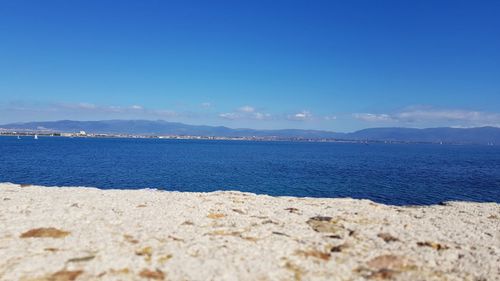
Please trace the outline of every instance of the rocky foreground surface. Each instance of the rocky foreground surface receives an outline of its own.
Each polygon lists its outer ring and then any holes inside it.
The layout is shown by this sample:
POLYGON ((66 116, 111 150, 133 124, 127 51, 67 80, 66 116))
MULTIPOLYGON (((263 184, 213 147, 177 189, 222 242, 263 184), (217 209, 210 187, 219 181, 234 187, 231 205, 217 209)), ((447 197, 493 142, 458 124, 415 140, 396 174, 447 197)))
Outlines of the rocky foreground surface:
POLYGON ((52 280, 56 281, 79 280, 423 280, 500 280, 500 205, 495 203, 476 203, 452 202, 441 205, 417 207, 400 207, 377 204, 367 200, 274 197, 235 192, 191 193, 169 192, 150 190, 101 190, 92 188, 23 186, 11 184, 0 184, 0 280, 52 280))

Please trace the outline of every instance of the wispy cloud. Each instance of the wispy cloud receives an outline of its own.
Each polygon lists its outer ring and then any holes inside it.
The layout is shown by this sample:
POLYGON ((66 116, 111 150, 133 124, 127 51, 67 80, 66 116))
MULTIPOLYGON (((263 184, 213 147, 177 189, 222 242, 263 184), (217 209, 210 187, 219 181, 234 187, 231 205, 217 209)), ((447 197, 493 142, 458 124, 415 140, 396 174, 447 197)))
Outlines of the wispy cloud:
POLYGON ((235 111, 231 112, 224 113, 220 113, 218 116, 221 118, 229 120, 249 119, 260 120, 268 120, 272 118, 272 115, 268 113, 262 112, 257 111, 254 107, 247 105, 246 105, 236 109, 235 111))
POLYGON ((496 113, 458 109, 444 109, 429 107, 411 107, 400 111, 392 113, 354 113, 353 116, 356 119, 368 122, 405 123, 440 123, 444 124, 451 123, 462 123, 459 125, 466 126, 472 125, 481 126, 491 125, 494 126, 500 126, 500 114, 496 113))
POLYGON ((171 110, 148 110, 144 113, 148 114, 161 117, 179 117, 183 115, 179 113, 171 110))
POLYGON ((353 117, 359 120, 370 122, 378 122, 395 121, 390 115, 386 114, 382 114, 364 113, 355 113, 354 112, 353 117))
POLYGON ((139 105, 133 105, 132 104, 131 109, 138 110, 142 110, 145 108, 139 105))
POLYGON ((109 115, 127 115, 125 116, 135 115, 139 116, 176 117, 180 115, 180 114, 172 110, 162 109, 156 109, 146 108, 141 105, 120 106, 114 105, 100 105, 84 102, 78 103, 62 103, 38 104, 40 103, 31 104, 27 103, 22 106, 8 106, 9 110, 29 112, 47 112, 65 114, 72 113, 109 115))
POLYGON ((212 103, 208 102, 203 102, 202 104, 201 102, 201 107, 207 109, 211 108, 213 106, 212 103))
POLYGON ((327 116, 323 116, 323 119, 327 121, 332 121, 337 119, 337 116, 333 115, 325 115, 327 116))
POLYGON ((306 110, 304 110, 287 116, 288 121, 289 120, 298 121, 303 121, 312 120, 313 118, 313 117, 312 113, 306 110))
POLYGON ((98 108, 95 104, 87 103, 80 103, 76 104, 67 104, 61 105, 71 108, 81 109, 88 110, 94 110, 98 108))
POLYGON ((266 113, 255 112, 252 114, 254 119, 260 120, 264 120, 269 119, 273 116, 270 115, 272 114, 266 113))
POLYGON ((221 118, 229 120, 234 120, 239 119, 239 115, 235 113, 220 113, 218 116, 221 118))
POLYGON ((461 121, 470 121, 472 122, 477 121, 481 122, 488 121, 499 121, 500 116, 499 114, 477 111, 455 110, 437 110, 432 109, 428 110, 416 110, 401 112, 396 115, 396 119, 408 122, 415 122, 425 120, 461 121))
POLYGON ((246 105, 244 106, 243 106, 239 108, 238 107, 238 111, 246 113, 250 113, 255 112, 255 108, 251 106, 246 105))
MULTIPOLYGON (((163 115, 165 114, 165 110, 148 109, 140 105, 123 106, 109 105, 94 105, 96 104, 81 102, 83 103, 59 103, 50 105, 48 106, 57 109, 67 109, 85 111, 107 113, 137 113, 158 114, 163 115)), ((166 111, 171 113, 174 111, 166 111)))
MULTIPOLYGON (((292 112, 270 113, 251 105, 243 105, 227 112, 217 112, 213 109, 204 110, 198 106, 198 112, 182 111, 177 111, 166 108, 149 108, 140 104, 122 105, 105 105, 86 102, 72 103, 21 102, 6 102, 0 103, 0 111, 6 112, 17 119, 75 118, 80 119, 112 118, 123 119, 137 118, 152 119, 161 119, 184 122, 184 120, 196 120, 201 124, 207 123, 216 124, 222 119, 234 121, 234 125, 245 124, 258 124, 265 121, 266 126, 296 126, 310 127, 317 126, 341 126, 344 122, 349 123, 355 119, 366 123, 362 125, 358 123, 357 126, 365 126, 369 123, 373 126, 431 127, 441 126, 462 127, 495 126, 500 128, 500 113, 474 110, 440 108, 429 106, 412 106, 389 112, 372 112, 350 113, 322 114, 306 110, 292 112)), ((209 102, 200 105, 207 107, 213 106, 209 102)))

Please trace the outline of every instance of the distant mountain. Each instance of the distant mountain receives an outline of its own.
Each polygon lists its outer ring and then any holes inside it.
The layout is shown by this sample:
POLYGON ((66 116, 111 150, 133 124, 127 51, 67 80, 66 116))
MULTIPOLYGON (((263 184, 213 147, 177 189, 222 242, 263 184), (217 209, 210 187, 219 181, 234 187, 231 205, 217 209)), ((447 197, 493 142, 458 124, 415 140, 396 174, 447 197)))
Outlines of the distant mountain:
POLYGON ((425 129, 403 128, 379 128, 365 129, 348 134, 348 138, 360 140, 363 139, 369 140, 390 141, 428 142, 437 143, 439 142, 448 143, 465 143, 486 144, 491 143, 500 144, 500 128, 494 127, 460 128, 454 128, 445 127, 441 128, 429 128, 425 129))
POLYGON ((338 133, 329 131, 292 129, 274 130, 234 129, 222 126, 189 125, 181 123, 163 121, 135 120, 78 121, 64 120, 60 121, 16 123, 0 125, 1 129, 18 130, 46 130, 56 132, 75 132, 84 131, 91 133, 129 134, 146 135, 181 135, 204 136, 245 137, 253 137, 303 138, 318 139, 325 138, 353 140, 388 141, 447 143, 465 143, 486 144, 491 143, 500 144, 500 128, 494 127, 462 128, 431 128, 425 129, 403 128, 376 128, 366 129, 350 133, 338 133))
POLYGON ((245 137, 257 136, 258 137, 269 137, 273 136, 291 138, 295 137, 300 138, 336 138, 344 134, 325 131, 315 130, 301 130, 295 129, 273 130, 235 129, 221 126, 188 125, 183 123, 169 122, 160 120, 156 121, 142 120, 117 120, 95 121, 79 121, 63 120, 61 121, 38 122, 18 123, 0 125, 0 128, 14 130, 46 130, 58 132, 74 132, 85 131, 89 133, 133 134, 152 135, 182 135, 205 136, 245 137))

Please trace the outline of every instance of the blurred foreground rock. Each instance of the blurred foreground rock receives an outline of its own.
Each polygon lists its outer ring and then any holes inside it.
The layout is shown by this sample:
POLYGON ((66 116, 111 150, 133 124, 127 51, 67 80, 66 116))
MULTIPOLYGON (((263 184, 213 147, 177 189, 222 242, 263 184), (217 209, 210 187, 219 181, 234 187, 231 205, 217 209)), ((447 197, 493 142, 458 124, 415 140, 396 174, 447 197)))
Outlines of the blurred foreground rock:
POLYGON ((443 205, 411 207, 402 207, 377 204, 367 200, 275 197, 236 192, 186 193, 149 190, 101 190, 92 188, 24 186, 0 183, 0 280, 263 280, 500 280, 500 205, 495 203, 449 202, 443 205))

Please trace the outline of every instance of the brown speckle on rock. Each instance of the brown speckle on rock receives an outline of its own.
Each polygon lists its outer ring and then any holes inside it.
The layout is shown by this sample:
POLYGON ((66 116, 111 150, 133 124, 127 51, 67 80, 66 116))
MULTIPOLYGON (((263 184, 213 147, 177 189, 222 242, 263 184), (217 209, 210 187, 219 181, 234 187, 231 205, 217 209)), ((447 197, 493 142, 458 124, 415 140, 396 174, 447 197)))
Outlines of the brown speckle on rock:
POLYGON ((390 242, 394 242, 399 241, 399 239, 395 237, 388 233, 380 233, 376 236, 382 239, 386 242, 388 243, 390 242))
POLYGON ((145 256, 145 258, 148 262, 151 258, 152 254, 152 249, 149 245, 148 247, 143 248, 139 250, 136 250, 135 254, 139 256, 145 256))
POLYGON ((367 276, 370 279, 375 279, 379 280, 392 279, 398 272, 393 270, 387 269, 381 269, 371 273, 371 274, 367 276))
POLYGON ((170 235, 168 235, 168 238, 173 240, 175 241, 184 242, 184 239, 180 238, 170 235))
POLYGON ((298 266, 290 262, 286 262, 285 267, 287 269, 293 272, 294 276, 294 280, 298 281, 302 280, 303 270, 298 266))
POLYGON ((301 255, 307 258, 308 257, 312 257, 327 261, 329 259, 331 255, 328 253, 316 250, 312 249, 314 250, 298 250, 295 252, 297 255, 301 255))
POLYGON ((44 251, 55 252, 59 251, 59 249, 50 247, 49 248, 45 248, 44 251))
POLYGON ((291 213, 298 213, 300 212, 299 209, 292 207, 288 207, 290 208, 286 208, 283 210, 289 211, 291 213))
POLYGON ((409 267, 410 263, 406 258, 399 256, 389 254, 385 255, 377 256, 366 263, 371 268, 375 270, 381 270, 385 269, 394 270, 402 270, 409 267))
POLYGON ((430 247, 436 250, 441 251, 439 250, 444 250, 449 249, 449 247, 445 245, 438 243, 426 241, 424 242, 417 242, 417 245, 420 247, 430 247))
POLYGON ((280 232, 274 231, 273 230, 272 234, 282 236, 290 237, 290 235, 280 232))
POLYGON ((272 220, 269 219, 267 220, 262 221, 262 224, 276 224, 277 226, 278 223, 272 220))
POLYGON ((83 272, 83 270, 67 271, 69 270, 62 270, 45 277, 40 280, 55 281, 72 281, 76 280, 78 276, 80 276, 83 272))
POLYGON ((140 272, 139 276, 143 278, 158 280, 163 280, 165 279, 165 275, 161 270, 157 269, 154 271, 148 269, 144 269, 140 272))
POLYGON ((207 215, 208 218, 213 219, 219 219, 225 217, 225 215, 220 213, 211 213, 207 215))
POLYGON ((130 272, 131 271, 127 268, 123 268, 121 269, 112 269, 110 270, 110 274, 117 274, 115 275, 122 274, 129 274, 130 272))
POLYGON ((163 264, 164 263, 165 263, 173 257, 173 255, 171 254, 166 254, 168 255, 164 255, 158 258, 158 262, 163 264))
POLYGON ((264 219, 269 219, 269 217, 265 216, 259 216, 251 215, 253 216, 249 216, 253 218, 264 219))
POLYGON ((309 219, 306 223, 314 230, 318 232, 326 232, 335 233, 344 230, 343 226, 339 224, 337 220, 336 220, 331 217, 317 216, 309 219))
POLYGON ((339 245, 335 246, 334 246, 329 250, 332 252, 341 252, 345 249, 348 248, 348 245, 344 243, 344 244, 339 245))
POLYGON ((231 210, 239 214, 245 214, 247 213, 239 209, 233 209, 231 210))
POLYGON ((205 235, 220 236, 235 236, 239 237, 240 236, 242 232, 238 231, 230 231, 219 229, 220 230, 215 230, 211 232, 205 234, 205 235))
POLYGON ((127 234, 123 235, 123 236, 126 241, 130 243, 135 244, 139 243, 139 241, 132 236, 127 234))
POLYGON ((69 259, 67 262, 84 262, 89 261, 95 258, 96 257, 92 255, 90 256, 81 257, 69 259))
POLYGON ((240 235, 240 237, 241 239, 253 242, 258 242, 256 241, 261 240, 259 238, 250 236, 246 236, 240 235))
POLYGON ((333 217, 325 216, 318 216, 310 218, 310 220, 318 221, 329 222, 333 220, 333 217))
POLYGON ((58 228, 49 227, 47 228, 40 228, 32 229, 28 231, 21 234, 19 238, 62 238, 70 234, 70 232, 57 229, 58 228))

